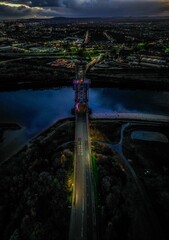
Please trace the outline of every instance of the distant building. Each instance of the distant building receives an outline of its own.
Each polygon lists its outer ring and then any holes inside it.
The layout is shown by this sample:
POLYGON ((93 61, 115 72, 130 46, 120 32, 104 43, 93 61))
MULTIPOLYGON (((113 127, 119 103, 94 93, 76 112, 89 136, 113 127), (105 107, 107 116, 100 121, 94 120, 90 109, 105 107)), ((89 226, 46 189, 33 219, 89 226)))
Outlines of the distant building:
POLYGON ((3 52, 12 51, 12 47, 10 46, 6 46, 2 45, 4 46, 0 46, 0 52, 3 52))
POLYGON ((68 37, 63 40, 70 43, 72 43, 74 45, 81 46, 81 44, 82 44, 84 40, 80 38, 74 37, 68 37))

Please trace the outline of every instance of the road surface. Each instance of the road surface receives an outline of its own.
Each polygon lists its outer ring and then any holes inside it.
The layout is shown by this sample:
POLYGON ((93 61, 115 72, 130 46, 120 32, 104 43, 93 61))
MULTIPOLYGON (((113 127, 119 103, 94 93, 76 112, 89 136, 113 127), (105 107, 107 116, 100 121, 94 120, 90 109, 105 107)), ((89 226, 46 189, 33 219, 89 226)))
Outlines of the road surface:
POLYGON ((76 144, 75 149, 75 157, 74 174, 75 180, 74 178, 74 183, 72 203, 71 219, 70 224, 69 240, 96 240, 96 228, 95 207, 94 194, 92 180, 91 160, 90 155, 90 147, 88 125, 88 113, 76 113, 76 119, 75 140, 76 144))
POLYGON ((146 121, 150 122, 151 121, 156 122, 160 122, 168 123, 169 121, 169 116, 165 115, 150 114, 142 113, 132 113, 126 112, 122 113, 116 112, 112 112, 114 113, 92 113, 90 117, 94 119, 104 119, 119 120, 123 120, 128 121, 126 120, 137 121, 142 121, 146 122, 146 121))

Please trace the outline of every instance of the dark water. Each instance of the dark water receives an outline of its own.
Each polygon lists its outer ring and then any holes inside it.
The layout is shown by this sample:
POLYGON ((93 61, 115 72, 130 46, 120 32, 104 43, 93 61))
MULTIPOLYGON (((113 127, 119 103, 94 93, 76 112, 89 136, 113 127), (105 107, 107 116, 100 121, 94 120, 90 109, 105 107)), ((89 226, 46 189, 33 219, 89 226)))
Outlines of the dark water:
POLYGON ((158 132, 148 131, 143 131, 139 130, 141 131, 137 130, 139 131, 133 131, 131 135, 132 140, 133 139, 140 140, 149 141, 153 141, 165 143, 168 143, 168 141, 167 137, 163 134, 158 132))
MULTIPOLYGON (((64 88, 57 90, 45 90, 41 91, 25 90, 13 92, 0 92, 0 122, 16 122, 23 126, 22 131, 10 132, 5 132, 5 141, 0 144, 0 151, 11 152, 23 143, 24 143, 59 119, 71 116, 71 109, 74 104, 74 91, 70 88, 64 88)), ((89 98, 89 104, 94 112, 112 112, 116 111, 121 112, 139 112, 160 114, 169 115, 169 93, 165 92, 157 92, 138 90, 139 91, 131 90, 108 89, 90 89, 89 98)))
POLYGON ((53 123, 60 118, 67 117, 70 113, 71 109, 73 106, 73 90, 68 88, 64 88, 59 90, 52 90, 36 91, 28 90, 12 92, 0 93, 0 102, 1 116, 0 121, 11 122, 16 122, 26 127, 25 133, 28 138, 32 137, 43 129, 47 127, 53 123))

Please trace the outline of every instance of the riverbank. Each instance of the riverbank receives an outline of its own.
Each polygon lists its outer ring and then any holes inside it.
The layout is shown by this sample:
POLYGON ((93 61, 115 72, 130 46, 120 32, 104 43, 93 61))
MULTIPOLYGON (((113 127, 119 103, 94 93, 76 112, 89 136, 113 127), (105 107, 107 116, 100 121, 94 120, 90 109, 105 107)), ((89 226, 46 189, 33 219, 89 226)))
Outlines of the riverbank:
POLYGON ((169 183, 169 167, 168 161, 169 149, 169 124, 147 123, 131 123, 123 121, 114 121, 96 120, 91 123, 91 135, 93 160, 95 163, 95 170, 96 182, 98 194, 97 198, 98 206, 98 228, 100 239, 126 239, 133 240, 138 239, 142 240, 147 239, 168 239, 169 235, 167 224, 169 217, 168 207, 169 201, 169 183))
MULTIPOLYGON (((101 69, 87 72, 86 77, 91 80, 91 87, 112 87, 116 88, 137 89, 162 90, 169 91, 169 69, 132 69, 126 68, 128 69, 113 70, 115 69, 101 69)), ((33 70, 25 72, 26 71, 6 73, 6 72, 0 74, 0 91, 9 91, 23 89, 46 89, 62 87, 67 86, 72 86, 72 82, 75 77, 74 70, 65 68, 57 69, 48 69, 47 67, 40 70, 33 71, 33 70)))
MULTIPOLYGON (((90 119, 90 135, 92 143, 92 160, 95 182, 97 210, 97 222, 100 239, 121 239, 134 240, 137 238, 140 240, 149 239, 168 239, 169 234, 167 224, 169 217, 168 207, 169 201, 168 185, 169 181, 168 176, 169 166, 168 162, 169 148, 169 125, 166 123, 161 124, 157 122, 144 122, 125 120, 109 120, 90 119), (151 136, 146 139, 145 135, 132 134, 139 131, 150 134, 151 136), (155 140, 151 139, 152 133, 158 133, 155 140), (131 173, 131 169, 136 175, 136 180, 131 173), (122 151, 118 150, 118 146, 122 148, 122 151), (124 157, 128 162, 127 166, 124 157), (148 211, 147 206, 151 206, 148 211)), ((1 166, 0 171, 0 191, 4 193, 0 198, 0 213, 1 239, 17 238, 28 240, 34 236, 42 240, 46 240, 49 235, 51 240, 68 238, 70 215, 70 211, 73 177, 73 162, 74 142, 75 124, 73 118, 60 120, 33 139, 21 150, 1 166)))
POLYGON ((70 213, 71 197, 73 177, 73 162, 74 140, 74 122, 70 119, 66 119, 58 122, 31 141, 21 150, 7 161, 1 164, 0 173, 0 190, 2 193, 0 199, 0 228, 1 226, 0 237, 2 240, 7 239, 23 239, 27 240, 35 238, 36 239, 46 240, 50 236, 50 240, 59 239, 68 239, 68 234, 70 213))
POLYGON ((12 131, 21 129, 21 126, 19 124, 15 123, 0 123, 0 142, 1 144, 4 140, 4 132, 7 131, 12 131))

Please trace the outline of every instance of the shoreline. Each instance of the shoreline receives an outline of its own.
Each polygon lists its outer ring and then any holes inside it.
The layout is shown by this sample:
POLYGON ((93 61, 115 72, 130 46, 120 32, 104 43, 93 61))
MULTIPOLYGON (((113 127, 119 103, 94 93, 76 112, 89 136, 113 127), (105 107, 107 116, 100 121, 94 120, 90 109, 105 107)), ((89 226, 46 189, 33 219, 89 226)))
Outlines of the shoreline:
POLYGON ((74 143, 71 141, 74 140, 74 124, 66 118, 66 121, 62 120, 54 124, 49 128, 44 131, 32 140, 29 145, 26 145, 2 165, 0 169, 1 173, 1 190, 4 193, 1 197, 2 206, 1 211, 3 213, 0 221, 3 226, 1 236, 5 234, 10 238, 19 228, 21 236, 26 235, 29 240, 34 232, 34 230, 38 224, 41 233, 45 235, 45 239, 51 234, 58 237, 60 239, 64 236, 67 240, 69 225, 71 196, 72 190, 72 175, 73 155, 74 143), (70 142, 70 143, 58 150, 57 149, 58 146, 62 146, 66 142, 70 142), (8 208, 9 201, 12 207, 8 208), (4 217, 6 221, 1 221, 4 217), (25 226, 25 218, 27 222, 25 226), (57 222, 57 229, 55 226, 57 222), (66 127, 63 123, 67 124, 66 127), (8 217, 12 215, 13 217, 8 217))
MULTIPOLYGON (((169 78, 168 80, 169 73, 169 69, 124 69, 118 70, 102 69, 101 73, 99 70, 95 71, 91 71, 86 74, 87 79, 90 79, 92 88, 100 88, 104 87, 111 88, 138 89, 142 89, 162 91, 169 91, 169 78)), ((1 81, 0 82, 0 91, 9 91, 25 89, 43 89, 58 88, 72 86, 73 80, 75 77, 73 72, 66 69, 63 72, 63 69, 56 73, 50 74, 41 73, 37 74, 30 73, 26 77, 24 73, 11 75, 12 74, 0 74, 1 81)))
MULTIPOLYGON (((127 218, 131 219, 131 228, 135 229, 133 226, 133 215, 130 215, 130 210, 135 211, 139 220, 144 220, 144 216, 137 212, 137 207, 136 200, 139 195, 139 191, 135 184, 134 178, 130 176, 129 170, 126 167, 120 154, 115 147, 119 143, 124 149, 124 155, 137 177, 141 179, 139 183, 142 188, 142 180, 151 191, 152 187, 148 181, 153 180, 153 186, 156 186, 156 174, 160 179, 162 188, 166 181, 163 175, 167 175, 168 162, 165 162, 166 158, 165 154, 161 151, 161 155, 165 169, 158 167, 161 166, 159 159, 159 154, 152 153, 150 157, 146 153, 151 145, 155 151, 157 144, 168 150, 168 143, 161 142, 157 143, 149 141, 131 139, 131 132, 138 130, 160 132, 169 137, 169 127, 168 123, 164 124, 155 122, 140 122, 129 119, 109 119, 110 123, 107 123, 108 119, 96 119, 92 118, 90 122, 90 131, 92 139, 91 143, 92 145, 93 166, 95 166, 96 190, 98 193, 98 212, 103 214, 103 218, 99 217, 98 221, 100 234, 104 236, 109 226, 109 221, 114 222, 113 216, 106 213, 105 209, 111 209, 112 205, 119 203, 121 198, 124 200, 122 205, 127 206, 126 198, 131 202, 129 211, 125 208, 127 218), (133 154, 134 149, 138 151, 140 148, 144 150, 142 155, 137 154, 133 154), (117 193, 117 201, 111 196, 117 193), (108 216, 108 223, 103 219, 108 216), (141 159, 144 154, 147 160, 141 159), (122 194, 118 195, 118 188, 122 194), (114 130, 110 133, 110 127, 114 130), (137 156, 139 157, 139 166, 137 156), (105 189, 111 189, 110 192, 105 189), (129 121, 130 125, 126 125, 129 121)), ((53 204, 53 208, 66 216, 64 219, 65 223, 64 228, 65 234, 67 234, 69 225, 72 188, 73 176, 72 164, 73 164, 74 141, 75 125, 74 117, 57 120, 54 124, 42 131, 30 140, 28 144, 10 158, 1 168, 2 174, 5 174, 4 169, 11 171, 11 175, 14 176, 19 173, 21 178, 19 178, 20 184, 24 184, 23 170, 25 173, 28 183, 25 187, 24 192, 28 189, 34 189, 34 180, 38 186, 43 180, 41 188, 45 186, 45 194, 51 186, 51 192, 57 187, 55 194, 57 196, 64 194, 63 200, 53 204), (51 185, 46 181, 52 179, 51 185), (57 206, 63 206, 60 211, 57 206), (32 176, 36 176, 36 178, 32 180, 32 176), (63 185, 62 189, 58 187, 63 185), (64 173, 64 178, 61 177, 64 173)), ((30 220, 29 224, 34 224, 34 218, 36 221, 36 216, 39 217, 38 206, 35 205, 34 210, 30 207, 27 215, 30 220)), ((148 214, 144 205, 141 200, 139 205, 144 212, 148 214)), ((53 203, 50 199, 46 198, 45 203, 47 206, 53 203)), ((162 224, 165 219, 163 212, 160 217, 162 224)), ((117 213, 118 224, 121 226, 121 219, 117 213)), ((15 181, 19 179, 15 176, 11 181, 11 187, 14 179, 15 181)), ((124 213, 121 204, 119 208, 120 213, 124 213)), ((148 204, 151 205, 153 193, 152 193, 148 204)), ((55 212, 51 212, 49 216, 55 217, 55 212)), ((19 202, 24 201, 21 193, 19 202)), ((7 194, 9 194, 11 188, 8 187, 7 194)), ((167 193, 165 186, 162 191, 167 193)), ((127 223, 125 216, 122 220, 127 223)), ((162 200, 159 206, 163 206, 162 200)), ((22 212, 22 218, 24 218, 24 212, 22 212)), ((144 223, 142 229, 146 229, 144 223)), ((151 221, 148 226, 152 227, 151 221)), ((36 189, 39 195, 39 188, 36 189)), ((119 234, 118 230, 113 230, 119 234)), ((137 235, 137 230, 133 232, 137 235)), ((18 210, 18 201, 16 207, 18 210)), ((43 224, 47 224, 44 220, 43 224)))
POLYGON ((17 147, 16 151, 14 151, 14 152, 9 155, 11 156, 5 157, 7 158, 1 161, 0 162, 0 166, 4 164, 9 161, 10 161, 11 158, 16 155, 20 152, 22 152, 23 149, 28 146, 32 145, 34 141, 40 137, 42 136, 40 135, 44 135, 49 131, 50 131, 51 128, 57 127, 57 124, 59 128, 60 126, 58 125, 67 124, 65 123, 73 120, 73 117, 69 117, 67 118, 63 118, 59 119, 54 123, 53 123, 49 126, 48 126, 41 131, 31 138, 25 141, 24 143, 17 147))
MULTIPOLYGON (((152 124, 153 122, 160 125, 163 124, 167 124, 169 117, 167 116, 160 115, 144 114, 132 114, 134 113, 128 114, 119 113, 115 113, 111 115, 113 116, 102 115, 104 116, 97 116, 97 114, 89 116, 89 118, 92 124, 100 121, 103 125, 108 122, 113 123, 129 122, 133 123, 135 122, 138 124, 142 124, 146 123, 152 124), (143 118, 139 120, 139 116, 143 118)), ((70 117, 64 118, 59 119, 55 122, 48 126, 31 138, 29 139, 19 147, 18 146, 17 150, 4 160, 0 161, 0 165, 2 165, 6 162, 10 161, 11 158, 16 155, 24 149, 28 147, 29 147, 33 146, 34 142, 37 142, 44 137, 49 134, 50 136, 50 133, 51 129, 55 128, 59 128, 68 123, 72 123, 75 124, 74 117, 74 116, 70 117)), ((20 127, 18 130, 22 128, 18 125, 20 127)))
POLYGON ((21 130, 22 128, 22 126, 17 123, 13 122, 9 123, 11 122, 4 123, 6 122, 2 122, 1 124, 0 122, 0 143, 3 143, 4 139, 4 132, 6 131, 10 131, 21 130))

